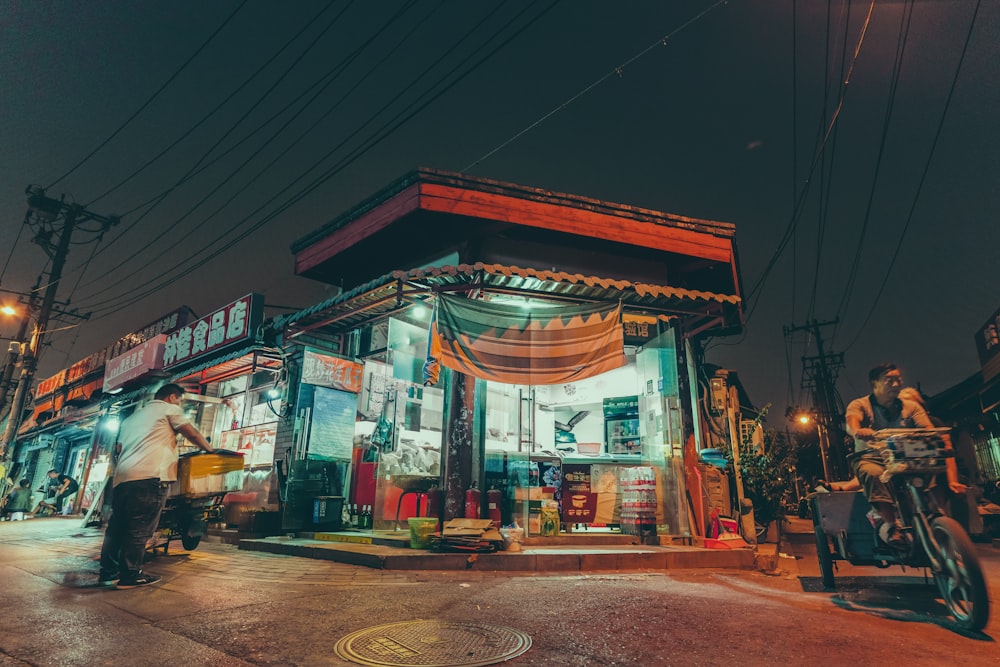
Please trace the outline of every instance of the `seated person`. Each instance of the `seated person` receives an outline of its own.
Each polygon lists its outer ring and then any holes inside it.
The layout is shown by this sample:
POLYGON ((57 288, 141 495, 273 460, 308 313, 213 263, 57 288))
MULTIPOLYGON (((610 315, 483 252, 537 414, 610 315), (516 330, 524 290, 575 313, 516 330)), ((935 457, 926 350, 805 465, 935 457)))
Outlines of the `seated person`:
POLYGON ((79 486, 76 480, 53 469, 48 471, 50 496, 54 488, 55 496, 51 503, 45 501, 41 501, 35 511, 36 513, 43 508, 50 510, 53 514, 61 513, 66 500, 78 491, 79 486))
MULTIPOLYGON (((855 439, 855 452, 866 452, 853 460, 854 472, 874 510, 868 514, 873 520, 880 539, 885 543, 896 548, 905 548, 907 543, 899 528, 891 493, 887 485, 879 479, 885 469, 881 455, 877 450, 867 451, 877 431, 889 428, 935 428, 933 423, 921 405, 914 401, 898 398, 903 385, 901 372, 895 364, 883 363, 869 371, 869 381, 872 387, 872 394, 851 401, 846 410, 846 430, 855 439)), ((948 458, 946 463, 948 484, 955 493, 964 493, 966 487, 959 483, 957 467, 953 458, 948 458)), ((951 448, 950 439, 944 435, 945 447, 951 448)))
POLYGON ((30 488, 30 483, 28 479, 21 479, 17 488, 10 492, 6 500, 6 508, 9 513, 10 521, 16 521, 23 520, 31 508, 32 498, 32 494, 30 488))

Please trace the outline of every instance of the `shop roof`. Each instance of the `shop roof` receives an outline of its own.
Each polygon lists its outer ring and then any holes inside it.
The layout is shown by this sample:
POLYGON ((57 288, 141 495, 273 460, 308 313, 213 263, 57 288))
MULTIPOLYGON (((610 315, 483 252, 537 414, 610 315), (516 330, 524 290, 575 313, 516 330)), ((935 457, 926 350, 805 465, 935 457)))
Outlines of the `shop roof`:
POLYGON ((441 292, 485 292, 493 294, 521 295, 572 303, 622 301, 627 311, 652 315, 664 320, 680 317, 685 318, 685 331, 691 334, 709 327, 723 327, 738 321, 734 312, 740 305, 739 296, 553 271, 541 271, 497 264, 475 263, 391 272, 339 295, 298 312, 274 319, 275 329, 290 328, 293 335, 322 328, 329 334, 347 331, 441 292))
POLYGON ((394 182, 365 201, 292 244, 296 274, 351 289, 398 268, 466 263, 510 264, 651 283, 739 295, 741 291, 733 224, 694 218, 450 172, 421 168, 394 182))
POLYGON ((208 360, 196 366, 184 370, 174 375, 170 381, 182 384, 186 381, 195 381, 199 384, 205 384, 225 380, 236 376, 261 370, 280 370, 282 366, 280 351, 275 349, 264 347, 259 342, 239 348, 225 355, 208 360))

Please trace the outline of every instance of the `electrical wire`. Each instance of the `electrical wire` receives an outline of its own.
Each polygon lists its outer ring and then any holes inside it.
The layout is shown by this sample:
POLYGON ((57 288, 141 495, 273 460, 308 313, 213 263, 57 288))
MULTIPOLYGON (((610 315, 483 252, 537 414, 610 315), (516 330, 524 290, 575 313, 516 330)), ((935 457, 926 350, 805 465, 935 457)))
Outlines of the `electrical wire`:
MULTIPOLYGON (((113 241, 117 241, 134 228, 164 200, 185 182, 197 168, 273 91, 301 61, 318 42, 337 22, 351 4, 350 1, 347 6, 332 19, 271 85, 215 143, 205 151, 195 164, 179 179, 171 186, 156 196, 155 201, 151 204, 124 229, 113 241)), ((301 36, 303 32, 311 26, 312 21, 326 11, 330 5, 326 5, 322 11, 310 20, 267 61, 252 74, 221 103, 199 122, 203 122, 260 74, 268 65, 301 36)), ((165 226, 160 234, 139 251, 140 253, 171 230, 170 226, 165 226)), ((139 253, 132 253, 124 260, 98 277, 103 277, 134 257, 139 253)), ((134 208, 125 215, 135 212, 134 208)), ((111 247, 112 242, 105 247, 111 247)), ((184 137, 191 132, 193 127, 184 137)))
POLYGON ((864 320, 853 338, 845 348, 845 353, 857 342, 874 313, 883 294, 913 219, 917 204, 924 187, 936 149, 942 133, 946 117, 949 110, 974 30, 982 0, 977 1, 962 50, 936 131, 912 202, 892 256, 872 304, 864 320))
POLYGON ((727 0, 720 0, 654 42, 641 51, 596 80, 544 115, 496 147, 465 167, 462 171, 467 172, 536 127, 555 114, 564 109, 602 83, 613 76, 621 76, 624 68, 630 65, 661 45, 665 46, 671 38, 721 5, 726 4, 727 0))
MULTIPOLYGON (((158 196, 154 204, 132 222, 130 228, 134 226, 151 212, 155 206, 182 184, 186 182, 201 164, 230 133, 252 113, 254 109, 266 99, 318 42, 339 21, 345 10, 336 15, 281 75, 274 82, 268 89, 214 145, 208 149, 196 163, 172 186, 158 196)), ((162 226, 161 232, 136 251, 89 282, 88 285, 114 272, 131 261, 139 259, 140 255, 169 233, 177 233, 176 227, 233 178, 275 139, 281 131, 304 111, 305 106, 294 116, 222 181, 178 219, 171 224, 162 226)), ((415 0, 411 0, 391 19, 390 23, 415 4, 415 0)), ((91 298, 115 287, 111 285, 90 295, 91 298)), ((166 251, 161 251, 158 258, 166 251)), ((387 27, 388 22, 382 29, 387 27)))
MULTIPOLYGON (((190 270, 201 266, 228 249, 292 206, 342 170, 378 145, 424 109, 482 66, 487 61, 551 10, 560 0, 554 0, 512 34, 450 81, 445 81, 458 67, 454 68, 417 99, 424 99, 422 104, 413 103, 387 122, 347 156, 245 231, 224 246, 177 275, 142 293, 115 297, 116 301, 108 300, 99 311, 96 319, 125 306, 130 305, 178 280, 190 270), (440 85, 444 86, 434 94, 430 93, 440 85)), ((338 146, 317 161, 273 197, 246 216, 228 231, 233 230, 247 221, 304 178, 337 150, 338 146)), ((529 5, 485 42, 490 43, 517 18, 527 11, 529 5)), ((157 277, 166 277, 170 270, 162 273, 157 277)), ((180 264, 175 269, 182 269, 180 264)))
MULTIPOLYGON (((824 246, 829 218, 829 209, 830 203, 833 199, 830 194, 833 189, 834 166, 837 162, 837 142, 840 126, 834 128, 830 143, 828 163, 830 167, 829 175, 822 177, 823 189, 821 196, 820 215, 817 233, 812 287, 806 319, 815 319, 824 246)), ((844 27, 840 52, 840 66, 837 78, 838 86, 837 99, 843 95, 843 87, 844 73, 847 66, 847 60, 851 14, 851 1, 847 0, 846 5, 846 11, 842 17, 842 23, 844 27)))
POLYGON ((889 96, 883 120, 879 145, 876 158, 871 186, 853 260, 846 285, 836 312, 836 317, 840 318, 850 300, 860 267, 862 254, 869 225, 889 132, 889 128, 904 57, 906 45, 912 18, 914 2, 909 0, 909 11, 902 11, 900 32, 890 85, 889 96))
POLYGON ((10 265, 22 235, 25 226, 30 226, 30 210, 25 215, 25 219, 21 225, 19 225, 17 234, 14 241, 11 245, 9 254, 4 264, 3 269, 0 273, 0 284, 2 284, 10 265))
POLYGON ((248 0, 243 0, 224 20, 197 49, 145 102, 108 137, 82 159, 74 165, 65 173, 56 179, 45 189, 49 189, 62 181, 90 159, 119 134, 155 100, 198 56, 232 20, 246 4, 248 0))
POLYGON ((868 12, 858 39, 853 55, 851 64, 844 82, 843 93, 832 116, 828 127, 809 167, 807 178, 797 200, 791 217, 775 250, 761 275, 747 293, 752 302, 747 312, 748 321, 756 309, 762 290, 775 266, 792 238, 796 229, 805 199, 809 191, 813 174, 823 156, 824 149, 833 129, 838 122, 844 103, 848 87, 870 24, 872 15, 875 5, 875 0, 871 0, 868 12))
MULTIPOLYGON (((248 85, 279 57, 285 51, 316 21, 333 6, 333 3, 328 3, 314 15, 305 21, 301 28, 252 74, 233 90, 220 102, 165 148, 122 180, 99 195, 87 205, 89 207, 117 190, 136 177, 178 145, 206 122, 248 85)), ((124 214, 127 215, 137 210, 134 208, 124 214)), ((347 10, 346 6, 341 14, 347 10)))

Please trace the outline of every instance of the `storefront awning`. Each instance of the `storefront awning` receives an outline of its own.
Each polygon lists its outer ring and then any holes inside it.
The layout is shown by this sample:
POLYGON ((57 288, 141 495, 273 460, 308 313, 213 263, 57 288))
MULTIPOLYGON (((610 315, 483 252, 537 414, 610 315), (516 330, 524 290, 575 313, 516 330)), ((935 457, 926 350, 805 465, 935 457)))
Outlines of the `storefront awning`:
POLYGON ((220 381, 243 374, 255 372, 259 370, 268 370, 279 371, 282 366, 280 351, 255 344, 240 348, 220 357, 208 360, 197 366, 185 370, 172 377, 170 381, 180 383, 197 381, 198 384, 206 384, 220 381))
POLYGON ((347 331, 437 293, 478 293, 518 295, 564 303, 582 304, 620 301, 627 311, 640 312, 667 321, 679 318, 683 320, 685 333, 691 334, 712 328, 724 329, 729 326, 739 326, 739 296, 590 276, 496 264, 475 263, 392 272, 304 310, 274 319, 275 329, 291 329, 293 335, 324 327, 333 332, 347 331))

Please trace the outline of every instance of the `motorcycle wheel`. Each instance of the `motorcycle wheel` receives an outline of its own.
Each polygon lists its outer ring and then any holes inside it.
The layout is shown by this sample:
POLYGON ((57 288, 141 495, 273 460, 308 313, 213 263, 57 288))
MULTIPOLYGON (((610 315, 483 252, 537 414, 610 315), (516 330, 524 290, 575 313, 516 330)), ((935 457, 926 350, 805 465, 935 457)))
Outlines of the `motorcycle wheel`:
POLYGON ((931 524, 931 531, 938 548, 937 556, 941 563, 941 571, 934 571, 934 577, 947 607, 960 626, 967 630, 978 631, 986 626, 989 616, 989 605, 987 589, 981 567, 971 540, 958 522, 948 517, 939 517, 931 524))
POLYGON ((831 589, 835 588, 833 559, 831 553, 829 539, 827 535, 820 526, 816 525, 814 528, 816 540, 818 562, 824 588, 831 589))
POLYGON ((201 535, 195 536, 190 536, 185 534, 181 536, 181 542, 184 549, 188 551, 193 551, 199 546, 201 539, 201 535))

